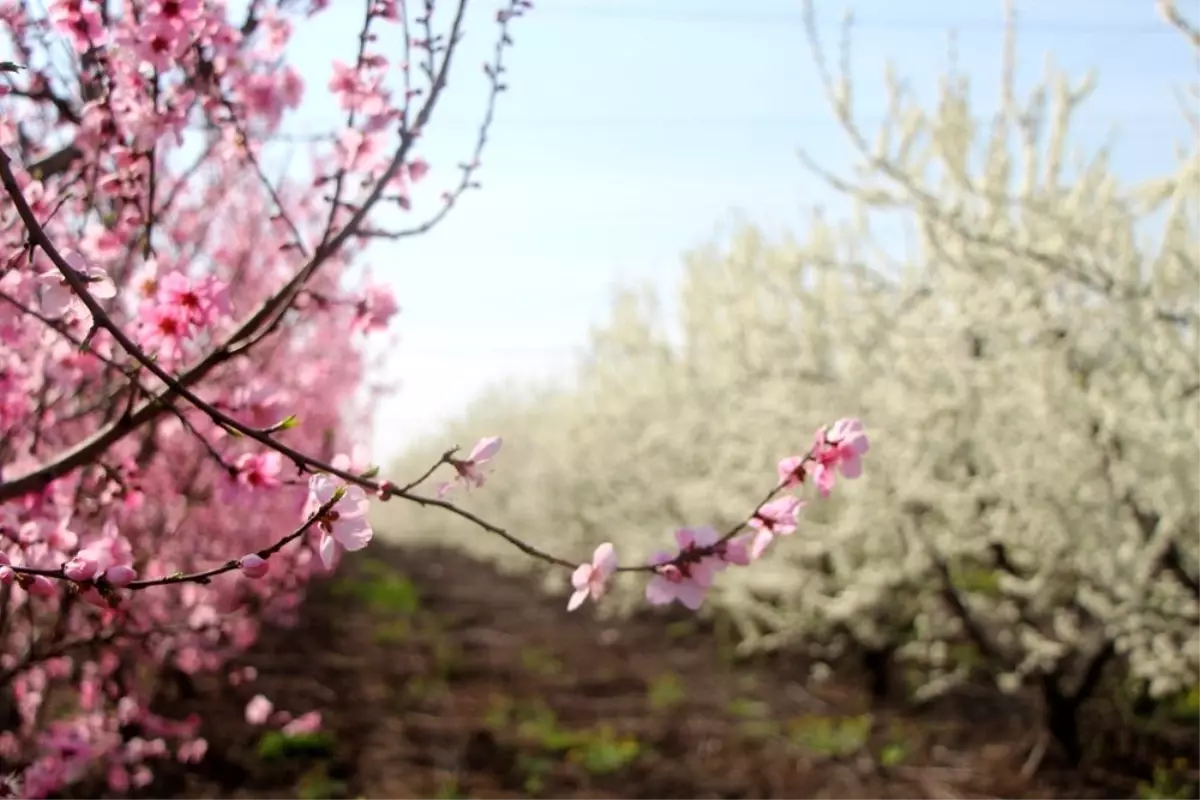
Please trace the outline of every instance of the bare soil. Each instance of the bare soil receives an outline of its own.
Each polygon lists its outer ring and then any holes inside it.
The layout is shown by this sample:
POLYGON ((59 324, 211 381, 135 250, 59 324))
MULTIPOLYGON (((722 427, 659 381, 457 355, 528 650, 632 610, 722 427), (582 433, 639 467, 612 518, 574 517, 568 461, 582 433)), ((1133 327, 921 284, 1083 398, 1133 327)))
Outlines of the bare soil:
POLYGON ((1157 765, 1184 757, 1179 773, 1185 782, 1197 766, 1195 730, 1160 739, 1118 734, 1104 738, 1103 751, 1080 769, 1066 769, 1050 747, 1032 774, 1021 774, 1039 743, 1037 698, 1010 698, 985 688, 969 690, 932 706, 873 702, 861 674, 846 668, 818 686, 807 684, 808 665, 796 657, 738 660, 723 629, 674 611, 648 613, 618 627, 599 621, 586 609, 567 615, 563 598, 546 598, 521 577, 507 576, 453 551, 391 547, 379 542, 366 553, 346 559, 337 577, 313 588, 295 628, 268 630, 243 663, 257 667, 258 678, 251 687, 206 680, 158 698, 176 713, 201 710, 210 749, 200 765, 157 764, 157 781, 139 794, 146 797, 372 797, 743 798, 756 797, 1134 797, 1157 765), (250 696, 260 692, 292 712, 321 711, 326 734, 287 742, 245 722, 244 709, 250 696))

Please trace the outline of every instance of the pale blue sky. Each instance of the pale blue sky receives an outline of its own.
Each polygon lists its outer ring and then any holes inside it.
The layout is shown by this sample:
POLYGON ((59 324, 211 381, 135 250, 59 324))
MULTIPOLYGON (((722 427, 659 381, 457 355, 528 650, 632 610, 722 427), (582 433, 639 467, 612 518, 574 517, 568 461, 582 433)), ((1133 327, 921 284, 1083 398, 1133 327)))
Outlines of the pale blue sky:
MULTIPOLYGON (((502 98, 480 176, 485 188, 467 195, 445 222, 428 235, 373 247, 369 260, 375 274, 392 284, 403 309, 395 324, 402 338, 381 378, 402 380, 400 391, 382 403, 372 449, 378 463, 460 411, 480 389, 495 380, 549 375, 567 365, 593 323, 603 320, 616 282, 651 281, 669 295, 685 251, 711 238, 735 211, 774 230, 801 225, 803 209, 833 199, 800 165, 795 153, 800 146, 837 170, 851 153, 821 94, 802 28, 800 0, 538 0, 536 8, 516 25, 508 58, 510 91, 502 98)), ((1098 68, 1100 86, 1083 114, 1093 146, 1117 129, 1114 165, 1129 179, 1169 166, 1172 156, 1163 142, 1186 137, 1171 88, 1196 76, 1197 62, 1180 37, 1156 17, 1153 0, 1017 0, 1021 25, 1019 82, 1025 87, 1040 76, 1046 54, 1074 75, 1098 68)), ((959 68, 972 74, 980 109, 995 107, 1002 42, 1001 1, 890 0, 817 0, 826 50, 835 59, 841 15, 848 4, 856 13, 853 66, 860 120, 876 121, 886 109, 881 67, 889 57, 920 96, 930 99, 947 64, 947 30, 958 30, 959 68)), ((433 166, 427 185, 434 196, 457 179, 456 165, 470 154, 487 90, 480 66, 491 45, 498 0, 471 0, 467 37, 443 105, 419 151, 433 166)), ((287 124, 293 132, 335 130, 341 118, 326 90, 332 56, 351 62, 364 3, 338 0, 314 23, 300 25, 290 51, 310 87, 304 107, 287 124)), ((413 222, 434 211, 431 197, 418 195, 413 222)))
MULTIPOLYGON (((404 313, 397 320, 402 339, 388 369, 405 383, 382 407, 373 453, 379 461, 459 411, 481 387, 498 378, 546 375, 565 366, 593 323, 604 318, 614 282, 647 279, 670 291, 684 250, 702 243, 736 210, 774 229, 799 224, 806 205, 829 202, 829 195, 802 171, 794 153, 801 146, 835 168, 845 164, 850 152, 819 91, 796 0, 557 0, 545 0, 515 28, 516 47, 509 54, 511 91, 503 99, 481 174, 484 189, 468 196, 443 225, 427 236, 375 247, 370 263, 394 285, 404 313)), ((1085 114, 1096 144, 1117 126, 1116 167, 1131 178, 1170 164, 1163 136, 1185 137, 1171 88, 1195 75, 1196 63, 1183 41, 1156 18, 1152 0, 1019 2, 1022 84, 1039 78, 1046 53, 1074 75, 1095 66, 1101 83, 1085 114)), ((860 114, 877 120, 886 102, 881 79, 884 60, 891 57, 922 96, 931 97, 947 59, 946 30, 957 28, 960 67, 972 74, 983 107, 996 104, 1003 10, 999 2, 953 3, 942 0, 850 0, 857 17, 853 58, 860 114)), ((469 39, 447 102, 422 151, 435 168, 431 180, 440 190, 469 150, 486 89, 478 69, 491 36, 495 2, 474 0, 469 39)), ((313 100, 303 117, 321 121, 329 41, 352 43, 361 4, 347 2, 316 29, 300 31, 294 53, 310 53, 313 100)), ((819 2, 827 49, 835 50, 843 3, 819 2)))

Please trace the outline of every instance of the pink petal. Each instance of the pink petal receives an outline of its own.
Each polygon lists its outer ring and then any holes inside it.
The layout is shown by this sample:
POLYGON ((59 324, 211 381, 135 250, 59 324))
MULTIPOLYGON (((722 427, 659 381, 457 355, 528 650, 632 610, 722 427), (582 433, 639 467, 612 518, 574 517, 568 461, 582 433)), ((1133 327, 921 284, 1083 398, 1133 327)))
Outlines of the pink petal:
POLYGON ((680 549, 685 549, 690 546, 695 542, 693 531, 687 528, 679 528, 674 533, 674 537, 680 549))
POLYGON ((323 532, 319 544, 319 554, 322 562, 327 570, 332 569, 335 555, 336 543, 333 537, 327 532, 323 532))
POLYGON ((715 577, 711 562, 715 559, 705 559, 690 566, 690 570, 691 582, 703 588, 710 586, 715 577))
POLYGON ((763 554, 774 540, 773 534, 765 530, 761 530, 755 535, 752 542, 749 553, 751 559, 758 560, 763 554))
POLYGON ((593 568, 605 579, 609 576, 616 570, 618 563, 617 557, 614 546, 610 543, 606 542, 598 546, 594 553, 592 563, 593 568))
POLYGON ((502 444, 502 437, 486 437, 478 441, 467 458, 471 461, 478 463, 489 460, 497 453, 502 444))
POLYGON ((588 590, 584 587, 583 589, 579 589, 572 594, 568 602, 567 607, 567 611, 573 611, 580 607, 587 598, 588 596, 588 590))
POLYGON ((369 499, 362 487, 355 485, 349 485, 342 499, 338 501, 336 507, 342 517, 349 515, 360 516, 364 517, 369 513, 370 503, 369 499))
POLYGON ((329 502, 332 498, 337 486, 333 477, 325 473, 320 473, 311 477, 309 481, 309 488, 310 496, 316 500, 315 505, 319 507, 329 502))
POLYGON ((742 566, 748 565, 752 559, 747 546, 747 537, 740 536, 727 543, 724 558, 726 562, 742 566))
POLYGON ((573 587, 577 590, 586 590, 593 571, 593 566, 588 564, 583 564, 576 568, 573 573, 571 579, 573 587))
POLYGON ((665 605, 671 603, 675 598, 677 585, 667 580, 661 576, 655 575, 647 584, 645 595, 648 602, 654 605, 665 605))
POLYGON ((675 555, 667 551, 657 551, 651 555, 648 561, 649 565, 656 566, 672 561, 675 555))
POLYGON ((707 591, 706 587, 700 585, 693 581, 687 581, 677 586, 677 598, 683 605, 691 610, 696 610, 703 604, 707 591))
POLYGON ((858 477, 862 474, 861 460, 857 455, 853 455, 844 459, 840 465, 840 470, 843 476, 850 480, 858 477))
POLYGON ((333 525, 333 535, 341 546, 346 550, 352 552, 364 549, 371 542, 373 531, 365 518, 359 517, 357 518, 343 518, 333 525))

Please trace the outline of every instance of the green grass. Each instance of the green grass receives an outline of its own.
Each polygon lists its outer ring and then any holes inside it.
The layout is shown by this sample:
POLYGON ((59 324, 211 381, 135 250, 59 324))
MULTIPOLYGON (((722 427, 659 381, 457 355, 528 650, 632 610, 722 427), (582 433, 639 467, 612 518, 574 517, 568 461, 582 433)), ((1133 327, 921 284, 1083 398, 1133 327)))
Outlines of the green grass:
POLYGON ((289 735, 279 731, 267 731, 259 740, 257 747, 258 754, 262 759, 270 761, 291 758, 311 758, 328 756, 332 751, 334 740, 332 734, 322 731, 289 735))
POLYGON ((645 746, 632 736, 619 734, 610 726, 602 724, 591 728, 573 729, 561 724, 553 710, 539 701, 518 703, 507 697, 496 696, 485 718, 485 725, 499 733, 512 732, 530 748, 525 753, 526 792, 537 795, 544 787, 544 765, 554 763, 554 757, 563 758, 594 775, 606 775, 621 771, 645 754, 645 746))

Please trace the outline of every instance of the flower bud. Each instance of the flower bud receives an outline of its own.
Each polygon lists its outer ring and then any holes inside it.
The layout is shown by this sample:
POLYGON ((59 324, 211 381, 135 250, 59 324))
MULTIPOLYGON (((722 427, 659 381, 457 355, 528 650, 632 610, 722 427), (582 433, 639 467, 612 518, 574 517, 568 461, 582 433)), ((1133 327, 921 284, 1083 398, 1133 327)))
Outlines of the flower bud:
POLYGON ((52 581, 42 575, 38 575, 33 577, 27 588, 31 595, 47 599, 52 598, 57 596, 57 591, 52 581))
POLYGON ((239 565, 248 578, 258 579, 267 575, 270 566, 269 561, 253 553, 245 556, 240 560, 239 565))
POLYGON ((99 566, 95 560, 84 558, 78 555, 63 565, 63 569, 64 573, 70 580, 78 582, 88 581, 94 577, 99 566))
POLYGON ((108 568, 105 572, 105 578, 110 585, 117 587, 122 587, 127 585, 136 579, 136 571, 127 565, 115 565, 108 568))

